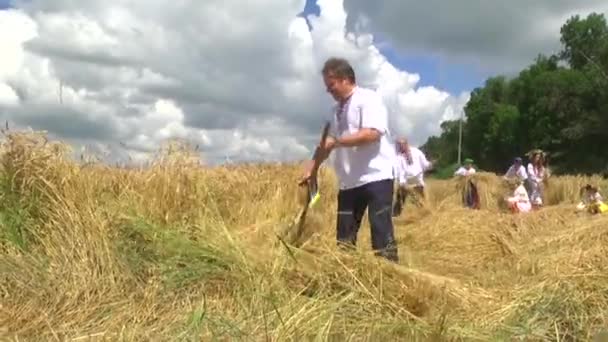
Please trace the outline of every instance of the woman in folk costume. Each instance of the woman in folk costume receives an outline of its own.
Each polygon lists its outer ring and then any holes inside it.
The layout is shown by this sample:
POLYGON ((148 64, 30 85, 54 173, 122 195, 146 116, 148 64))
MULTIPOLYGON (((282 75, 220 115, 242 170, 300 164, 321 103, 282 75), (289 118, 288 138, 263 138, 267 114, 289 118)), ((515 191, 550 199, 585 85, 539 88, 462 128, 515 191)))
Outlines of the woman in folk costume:
POLYGON ((581 188, 581 202, 577 206, 577 210, 581 211, 586 210, 592 214, 598 214, 608 212, 608 205, 603 202, 603 198, 599 192, 599 187, 595 187, 589 184, 588 184, 581 188))
POLYGON ((424 189, 425 185, 423 177, 425 172, 432 169, 433 163, 429 161, 421 150, 415 147, 411 146, 405 138, 400 138, 396 143, 397 152, 395 168, 395 177, 398 181, 397 198, 393 208, 393 216, 398 216, 401 214, 409 189, 413 188, 417 195, 424 199, 424 189))
POLYGON ((541 150, 537 150, 530 151, 529 155, 530 161, 527 167, 528 180, 527 181, 527 189, 533 206, 537 208, 543 206, 543 190, 544 186, 543 183, 546 177, 546 172, 544 164, 544 157, 545 153, 541 150))

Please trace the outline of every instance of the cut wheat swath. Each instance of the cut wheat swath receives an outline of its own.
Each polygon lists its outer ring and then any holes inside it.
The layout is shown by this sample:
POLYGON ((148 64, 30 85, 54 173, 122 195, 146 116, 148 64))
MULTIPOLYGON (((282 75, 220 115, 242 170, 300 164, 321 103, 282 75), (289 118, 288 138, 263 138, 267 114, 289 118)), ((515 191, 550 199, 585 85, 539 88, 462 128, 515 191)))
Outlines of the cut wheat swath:
MULTIPOLYGON (((470 210, 462 205, 461 195, 465 179, 427 180, 427 208, 411 205, 395 223, 395 231, 403 263, 395 266, 373 255, 369 225, 363 220, 356 250, 342 251, 335 243, 336 200, 319 201, 306 216, 306 223, 296 245, 295 262, 284 255, 295 249, 276 245, 275 230, 287 217, 291 220, 304 204, 294 200, 301 164, 246 164, 212 167, 193 162, 189 149, 162 149, 147 168, 112 167, 97 162, 77 164, 65 151, 66 146, 37 133, 7 134, 0 142, 0 292, 0 340, 15 341, 141 340, 298 341, 508 341, 512 340, 565 341, 591 341, 608 327, 608 257, 608 215, 575 212, 582 186, 588 183, 606 190, 608 181, 600 176, 552 176, 544 208, 515 216, 499 205, 508 190, 500 175, 478 172, 475 177, 481 201, 480 210, 470 210)), ((329 170, 318 170, 321 200, 337 197, 339 179, 329 170)), ((309 190, 301 186, 301 196, 309 190)))

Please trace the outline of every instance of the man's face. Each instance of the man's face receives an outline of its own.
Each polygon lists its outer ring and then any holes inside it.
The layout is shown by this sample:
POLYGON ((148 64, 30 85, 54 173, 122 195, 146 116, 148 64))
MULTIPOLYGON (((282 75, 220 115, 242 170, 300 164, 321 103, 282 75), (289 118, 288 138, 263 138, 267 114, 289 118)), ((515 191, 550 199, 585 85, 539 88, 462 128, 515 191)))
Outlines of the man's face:
POLYGON ((396 146, 397 144, 397 149, 399 153, 404 153, 406 151, 407 147, 407 142, 406 142, 403 140, 398 140, 396 146))
POLYGON ((323 77, 327 92, 330 93, 335 100, 338 101, 344 100, 348 95, 350 91, 352 86, 346 78, 341 78, 337 77, 330 72, 323 75, 323 77))

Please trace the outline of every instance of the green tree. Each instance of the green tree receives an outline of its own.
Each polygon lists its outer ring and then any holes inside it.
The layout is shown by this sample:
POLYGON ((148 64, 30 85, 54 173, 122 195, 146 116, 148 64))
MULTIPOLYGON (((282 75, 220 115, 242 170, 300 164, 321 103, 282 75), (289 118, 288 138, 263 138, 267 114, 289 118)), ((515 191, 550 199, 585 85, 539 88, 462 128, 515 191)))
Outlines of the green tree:
MULTIPOLYGON (((559 54, 550 56, 538 55, 534 62, 512 79, 501 76, 490 77, 482 87, 474 89, 465 108, 466 119, 463 124, 463 155, 473 157, 481 169, 502 173, 515 155, 522 155, 533 148, 541 148, 549 152, 555 171, 567 173, 587 173, 608 172, 608 155, 605 151, 608 141, 608 26, 602 14, 593 13, 582 19, 578 16, 571 17, 560 29, 563 49, 559 54)), ((457 159, 458 121, 450 121, 443 123, 441 136, 430 138, 424 146, 433 154, 439 157, 439 165, 452 165, 457 159)))
MULTIPOLYGON (((564 48, 560 55, 573 69, 581 69, 589 63, 598 63, 605 58, 606 52, 606 43, 608 39, 608 27, 603 14, 591 13, 585 19, 581 19, 578 15, 572 17, 561 27, 561 42, 564 48)), ((603 65, 608 67, 608 64, 603 65)))

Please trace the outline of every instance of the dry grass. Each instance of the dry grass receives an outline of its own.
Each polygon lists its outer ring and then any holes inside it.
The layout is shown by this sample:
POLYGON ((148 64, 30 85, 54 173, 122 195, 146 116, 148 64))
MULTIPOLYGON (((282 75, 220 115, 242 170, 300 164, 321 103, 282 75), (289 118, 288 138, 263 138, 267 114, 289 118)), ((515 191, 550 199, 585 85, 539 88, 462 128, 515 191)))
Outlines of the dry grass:
POLYGON ((402 263, 394 266, 370 255, 368 224, 362 227, 359 251, 350 255, 339 253, 334 244, 335 181, 329 169, 321 172, 322 199, 310 213, 304 234, 294 241, 300 248, 279 243, 275 234, 286 231, 300 207, 302 195, 295 184, 300 169, 293 165, 251 165, 235 167, 203 168, 185 150, 166 151, 147 169, 119 169, 92 163, 81 165, 68 160, 63 145, 46 142, 42 136, 13 133, 7 137, 1 149, 0 249, 0 334, 8 340, 214 340, 280 341, 509 340, 589 340, 608 324, 608 216, 588 216, 574 213, 579 187, 590 180, 582 177, 553 177, 547 187, 548 207, 536 212, 515 216, 504 213, 499 203, 505 191, 496 175, 480 174, 476 180, 482 197, 482 210, 466 210, 460 205, 460 181, 429 181, 427 202, 420 208, 408 204, 403 217, 395 219, 402 263))

